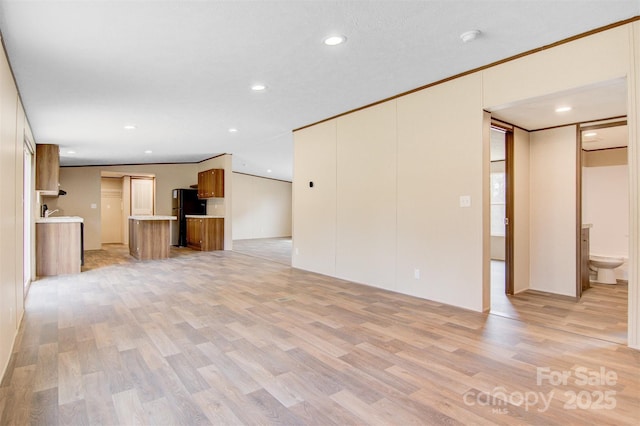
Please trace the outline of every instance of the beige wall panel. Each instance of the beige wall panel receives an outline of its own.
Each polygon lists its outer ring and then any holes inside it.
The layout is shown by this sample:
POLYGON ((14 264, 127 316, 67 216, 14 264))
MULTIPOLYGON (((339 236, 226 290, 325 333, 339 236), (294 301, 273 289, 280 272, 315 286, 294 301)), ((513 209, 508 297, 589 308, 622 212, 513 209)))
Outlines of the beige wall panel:
POLYGON ((529 168, 530 154, 530 146, 529 133, 521 129, 515 127, 514 134, 514 177, 514 219, 513 223, 514 229, 514 246, 513 275, 514 293, 519 293, 529 288, 530 272, 530 252, 529 248, 530 234, 530 172, 529 168))
POLYGON ((549 130, 530 133, 530 260, 530 289, 571 296, 576 296, 576 148, 576 129, 574 125, 549 130))
MULTIPOLYGON (((488 213, 488 204, 483 202, 483 196, 489 185, 489 171, 488 142, 483 136, 483 114, 481 102, 481 79, 479 74, 474 74, 398 99, 398 222, 397 289, 401 292, 479 311, 483 309, 483 282, 485 275, 485 243, 483 215, 488 213), (459 203, 461 195, 471 196, 471 207, 461 208, 459 203), (414 269, 420 269, 420 279, 414 278, 414 269)), ((488 264, 488 248, 486 254, 488 264)))
POLYGON ((16 168, 15 177, 16 187, 15 210, 15 243, 14 248, 16 257, 15 261, 16 269, 15 297, 16 307, 16 320, 18 325, 24 309, 24 284, 25 280, 24 267, 24 241, 25 235, 24 231, 25 225, 24 213, 23 209, 25 205, 23 199, 32 195, 28 191, 25 195, 24 186, 24 139, 26 120, 23 108, 18 98, 17 103, 17 111, 15 141, 15 164, 16 168))
MULTIPOLYGON (((74 167, 60 167, 60 187, 67 191, 67 195, 56 198, 45 198, 44 201, 50 209, 61 209, 56 215, 67 216, 79 216, 84 218, 85 228, 84 227, 85 249, 90 250, 101 249, 101 171, 121 172, 132 175, 154 174, 156 182, 156 215, 170 215, 172 202, 171 195, 171 189, 187 187, 197 181, 197 164, 173 164, 169 165, 157 164, 148 165, 108 166, 74 167), (91 208, 92 204, 96 204, 96 208, 91 208)), ((127 195, 123 192, 123 201, 127 195)))
MULTIPOLYGON (((13 207, 13 203, 21 204, 22 188, 22 179, 17 179, 18 169, 22 167, 17 164, 17 158, 23 159, 17 152, 17 116, 18 100, 17 93, 5 55, 0 53, 0 196, 2 200, 9 203, 9 208, 3 209, 3 214, 0 226, 0 373, 4 373, 8 362, 18 326, 17 320, 20 308, 16 302, 18 292, 22 293, 22 263, 17 254, 23 250, 21 242, 16 248, 17 232, 22 233, 20 226, 22 213, 20 209, 13 207)), ((22 152, 22 143, 18 151, 22 152)))
POLYGON ((276 237, 291 237, 292 199, 292 183, 237 173, 232 173, 234 190, 233 203, 233 239, 271 238, 276 237))
POLYGON ((633 61, 628 82, 629 95, 628 100, 628 114, 629 136, 628 156, 629 166, 629 204, 630 208, 629 225, 629 269, 628 273, 629 281, 628 345, 640 350, 640 286, 638 278, 640 263, 640 199, 639 195, 640 189, 640 153, 638 125, 640 118, 640 22, 634 22, 633 27, 633 39, 631 54, 633 61))
POLYGON ((484 91, 483 108, 489 108, 506 105, 515 102, 626 76, 628 72, 629 54, 630 26, 626 25, 574 41, 512 61, 501 64, 483 71, 484 91))
POLYGON ((335 276, 336 248, 336 119, 294 132, 293 226, 293 243, 292 266, 328 275, 335 276), (309 187, 309 182, 313 182, 313 187, 309 187))
MULTIPOLYGON (((233 193, 232 162, 232 154, 224 154, 197 164, 197 168, 193 183, 197 183, 197 172, 203 171, 215 168, 224 169, 225 173, 224 188, 224 198, 212 198, 207 200, 207 214, 212 215, 225 216, 224 227, 224 250, 232 250, 233 242, 233 215, 232 217, 233 193)), ((188 186, 182 186, 187 188, 188 186)))
POLYGON ((341 117, 337 119, 337 230, 336 253, 336 276, 353 281, 387 289, 395 289, 396 219, 397 132, 396 119, 396 101, 390 101, 341 117))

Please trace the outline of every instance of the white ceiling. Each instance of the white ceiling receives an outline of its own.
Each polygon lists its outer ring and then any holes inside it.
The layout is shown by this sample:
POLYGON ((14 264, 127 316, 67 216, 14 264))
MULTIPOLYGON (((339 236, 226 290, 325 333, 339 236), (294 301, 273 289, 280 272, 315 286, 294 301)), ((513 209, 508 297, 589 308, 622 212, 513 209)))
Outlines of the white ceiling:
POLYGON ((640 14, 640 0, 384 1, 66 1, 0 0, 0 29, 36 141, 61 145, 62 165, 121 164, 198 161, 222 153, 232 153, 234 171, 292 180, 292 129, 410 90, 464 71, 640 14), (345 35, 348 43, 333 47, 324 46, 322 39, 333 32, 345 35), (475 42, 462 43, 458 35, 474 28, 483 32, 475 42), (269 87, 260 94, 248 88, 258 81, 269 87), (138 127, 132 131, 123 130, 128 123, 138 127), (233 126, 238 133, 227 132, 233 126))

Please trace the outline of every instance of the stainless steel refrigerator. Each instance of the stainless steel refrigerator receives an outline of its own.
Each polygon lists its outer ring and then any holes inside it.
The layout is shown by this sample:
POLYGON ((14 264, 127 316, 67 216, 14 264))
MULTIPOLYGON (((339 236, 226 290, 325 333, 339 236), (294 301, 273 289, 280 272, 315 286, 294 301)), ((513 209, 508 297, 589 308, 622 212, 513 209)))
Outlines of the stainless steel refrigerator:
POLYGON ((206 215, 206 200, 198 199, 197 190, 193 189, 174 189, 172 192, 172 215, 177 217, 177 226, 173 227, 172 238, 172 244, 178 246, 186 246, 186 215, 206 215))

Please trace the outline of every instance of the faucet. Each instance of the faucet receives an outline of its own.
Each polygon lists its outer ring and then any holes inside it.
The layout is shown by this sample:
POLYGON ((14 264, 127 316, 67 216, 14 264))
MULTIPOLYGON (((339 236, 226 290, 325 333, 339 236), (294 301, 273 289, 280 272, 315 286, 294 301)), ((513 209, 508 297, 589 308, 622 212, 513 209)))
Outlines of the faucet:
POLYGON ((51 216, 52 214, 59 211, 59 209, 55 209, 53 210, 46 210, 45 213, 45 218, 47 218, 51 216))

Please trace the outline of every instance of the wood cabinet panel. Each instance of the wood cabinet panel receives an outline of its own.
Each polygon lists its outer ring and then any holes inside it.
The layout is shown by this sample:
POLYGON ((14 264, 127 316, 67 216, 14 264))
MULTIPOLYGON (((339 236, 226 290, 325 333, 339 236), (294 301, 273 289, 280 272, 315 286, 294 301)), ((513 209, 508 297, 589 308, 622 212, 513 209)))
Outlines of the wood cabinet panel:
POLYGON ((187 218, 187 246, 193 249, 203 251, 224 250, 224 218, 187 218))
POLYGON ((224 197, 224 169, 210 169, 198 173, 198 198, 205 198, 224 197))
POLYGON ((140 260, 159 259, 169 258, 170 245, 169 243, 170 233, 170 220, 145 220, 129 219, 129 248, 131 256, 140 260))
POLYGON ((81 272, 81 261, 82 257, 81 248, 81 223, 36 223, 36 276, 52 276, 66 274, 73 274, 81 272))
POLYGON ((58 145, 48 144, 36 144, 36 190, 47 191, 53 191, 57 193, 59 189, 59 149, 58 145))

